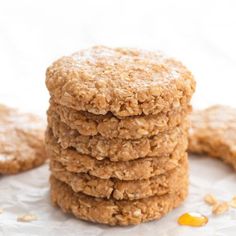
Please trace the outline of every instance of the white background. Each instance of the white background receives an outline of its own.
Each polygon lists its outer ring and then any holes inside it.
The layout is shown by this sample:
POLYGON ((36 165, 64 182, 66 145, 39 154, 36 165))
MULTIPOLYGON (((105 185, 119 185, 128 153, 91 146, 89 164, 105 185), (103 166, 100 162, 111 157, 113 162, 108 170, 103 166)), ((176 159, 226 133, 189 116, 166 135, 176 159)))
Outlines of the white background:
MULTIPOLYGON (((52 61, 61 56, 69 54, 77 50, 97 44, 112 46, 120 46, 137 47, 147 49, 159 49, 181 60, 191 69, 197 80, 197 90, 193 100, 194 106, 202 108, 212 104, 219 103, 236 106, 235 84, 236 86, 236 1, 232 0, 179 1, 137 0, 104 0, 64 1, 0 0, 0 102, 44 115, 48 104, 48 94, 44 85, 45 71, 52 61)), ((195 235, 236 235, 236 212, 232 211, 225 216, 217 218, 211 217, 210 223, 206 227, 199 229, 180 227, 176 225, 176 217, 185 211, 194 210, 199 210, 209 214, 209 208, 202 203, 202 196, 209 191, 216 193, 226 200, 236 193, 236 177, 233 171, 220 162, 206 158, 191 157, 191 186, 189 199, 183 207, 170 214, 161 221, 123 229, 119 228, 113 229, 102 226, 96 226, 80 222, 67 217, 50 207, 48 200, 48 187, 47 182, 48 174, 46 166, 17 176, 9 177, 1 177, 0 182, 0 207, 4 207, 4 214, 0 215, 0 235, 49 235, 86 235, 95 235, 95 233, 102 235, 195 235), (26 211, 40 214, 39 221, 27 224, 16 223, 15 216, 26 211)))

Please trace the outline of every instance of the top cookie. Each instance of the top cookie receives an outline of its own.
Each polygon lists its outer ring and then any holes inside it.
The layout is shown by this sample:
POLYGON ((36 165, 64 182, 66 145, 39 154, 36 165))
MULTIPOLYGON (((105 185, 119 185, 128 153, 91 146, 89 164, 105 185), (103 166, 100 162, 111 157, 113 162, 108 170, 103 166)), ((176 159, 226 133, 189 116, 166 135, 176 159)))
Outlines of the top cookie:
POLYGON ((52 97, 57 103, 79 110, 103 115, 110 111, 117 116, 145 115, 168 111, 174 107, 185 105, 189 102, 195 89, 195 82, 191 73, 181 63, 158 52, 152 52, 132 49, 110 48, 102 46, 96 46, 86 50, 82 50, 67 57, 63 57, 55 62, 47 69, 46 78, 46 85, 52 97))

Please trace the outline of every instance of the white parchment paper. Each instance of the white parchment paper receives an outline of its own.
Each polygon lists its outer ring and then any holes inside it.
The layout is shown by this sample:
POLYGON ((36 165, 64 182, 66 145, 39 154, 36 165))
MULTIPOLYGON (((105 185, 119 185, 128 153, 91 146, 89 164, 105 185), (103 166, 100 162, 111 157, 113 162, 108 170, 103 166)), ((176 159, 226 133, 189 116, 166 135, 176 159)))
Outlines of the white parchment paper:
POLYGON ((169 214, 161 220, 130 227, 112 227, 96 224, 89 223, 75 219, 71 216, 63 213, 58 209, 51 206, 49 195, 49 186, 48 181, 49 173, 47 164, 36 169, 14 176, 4 176, 0 177, 0 207, 4 210, 0 217, 0 235, 8 236, 15 235, 24 235, 36 236, 40 235, 70 236, 74 235, 85 236, 116 236, 120 235, 125 236, 167 236, 212 235, 216 236, 225 235, 236 235, 236 209, 231 209, 228 213, 216 217, 211 215, 211 210, 209 206, 204 203, 203 198, 206 193, 213 193, 222 200, 230 200, 233 195, 236 195, 236 173, 229 167, 220 161, 208 157, 190 156, 190 193, 188 198, 183 205, 169 214), (200 212, 209 217, 209 223, 205 226, 200 228, 196 228, 180 226, 177 223, 178 216, 185 212, 194 211, 200 212), (17 222, 17 216, 29 213, 36 215, 38 220, 31 222, 17 222))

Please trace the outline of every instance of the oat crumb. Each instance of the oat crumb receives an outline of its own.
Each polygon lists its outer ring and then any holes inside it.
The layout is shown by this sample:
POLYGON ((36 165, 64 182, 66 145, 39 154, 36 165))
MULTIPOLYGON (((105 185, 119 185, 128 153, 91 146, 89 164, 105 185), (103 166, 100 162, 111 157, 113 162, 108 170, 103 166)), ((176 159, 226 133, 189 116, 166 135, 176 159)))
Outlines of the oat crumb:
POLYGON ((141 209, 138 209, 134 211, 133 214, 134 217, 139 217, 141 214, 141 209))
POLYGON ((206 196, 205 194, 204 200, 206 203, 212 206, 216 205, 218 202, 218 201, 215 196, 211 194, 207 194, 206 196))
POLYGON ((26 215, 22 215, 17 217, 17 221, 22 222, 29 222, 34 221, 38 219, 36 215, 28 214, 24 214, 26 215))
POLYGON ((228 211, 229 209, 229 204, 226 202, 222 202, 220 203, 219 203, 215 205, 213 205, 212 209, 212 213, 216 215, 219 215, 224 213, 228 211))

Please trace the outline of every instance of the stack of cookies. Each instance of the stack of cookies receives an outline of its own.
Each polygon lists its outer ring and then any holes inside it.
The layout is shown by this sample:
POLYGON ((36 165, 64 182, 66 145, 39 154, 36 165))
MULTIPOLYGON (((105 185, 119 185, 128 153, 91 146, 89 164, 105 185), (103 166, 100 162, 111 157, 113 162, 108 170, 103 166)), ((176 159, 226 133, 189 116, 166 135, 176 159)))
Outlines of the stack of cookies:
POLYGON ((46 147, 50 159, 51 179, 51 198, 53 203, 57 205, 65 212, 70 212, 80 219, 112 225, 128 225, 158 219, 182 203, 188 193, 188 162, 186 150, 187 146, 188 114, 191 109, 190 101, 195 88, 195 83, 191 74, 181 63, 158 52, 152 52, 132 49, 112 48, 97 46, 89 49, 80 51, 70 56, 61 58, 48 68, 47 73, 46 84, 51 96, 48 112, 48 128, 46 134, 46 147))

